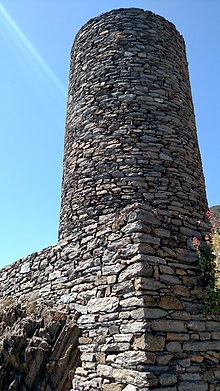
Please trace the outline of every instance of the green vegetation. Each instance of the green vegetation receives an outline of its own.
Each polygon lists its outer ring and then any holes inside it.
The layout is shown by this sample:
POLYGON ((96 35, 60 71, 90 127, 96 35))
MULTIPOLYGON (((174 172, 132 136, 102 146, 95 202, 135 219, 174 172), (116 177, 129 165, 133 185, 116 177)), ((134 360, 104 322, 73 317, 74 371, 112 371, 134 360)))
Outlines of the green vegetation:
POLYGON ((200 247, 200 243, 197 238, 193 238, 193 243, 198 255, 199 259, 199 265, 201 276, 202 284, 205 290, 205 296, 204 309, 205 313, 210 314, 220 314, 220 216, 220 206, 214 208, 216 209, 209 210, 206 215, 211 224, 210 232, 206 239, 206 246, 204 249, 200 247))

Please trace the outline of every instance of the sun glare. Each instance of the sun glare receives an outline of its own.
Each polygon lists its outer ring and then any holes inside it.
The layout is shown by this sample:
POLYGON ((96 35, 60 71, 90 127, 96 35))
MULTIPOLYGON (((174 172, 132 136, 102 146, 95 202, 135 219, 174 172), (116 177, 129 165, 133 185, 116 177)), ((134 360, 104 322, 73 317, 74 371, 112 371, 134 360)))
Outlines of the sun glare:
POLYGON ((2 15, 4 21, 7 27, 9 32, 13 38, 24 46, 35 61, 39 66, 45 73, 51 81, 56 87, 63 96, 66 97, 66 90, 60 81, 51 69, 44 60, 39 53, 31 43, 26 36, 19 27, 9 14, 1 3, 0 4, 0 15, 2 15))

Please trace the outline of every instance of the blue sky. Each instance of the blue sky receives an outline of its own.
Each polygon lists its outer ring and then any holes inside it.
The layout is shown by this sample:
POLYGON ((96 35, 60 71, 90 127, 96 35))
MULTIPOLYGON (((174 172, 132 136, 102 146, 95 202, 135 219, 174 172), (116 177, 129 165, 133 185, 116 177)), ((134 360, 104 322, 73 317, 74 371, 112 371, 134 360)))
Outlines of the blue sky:
POLYGON ((220 60, 220 0, 111 0, 107 1, 89 0, 0 0, 0 44, 1 50, 0 73, 0 126, 1 132, 0 155, 0 175, 1 181, 0 204, 0 268, 32 252, 37 251, 56 242, 59 221, 64 133, 70 51, 73 39, 80 27, 92 17, 111 9, 123 7, 138 7, 150 10, 163 16, 174 23, 186 41, 187 51, 198 133, 204 169, 209 205, 220 204, 220 185, 218 169, 220 165, 220 131, 219 127, 220 117, 220 78, 219 74, 220 60))

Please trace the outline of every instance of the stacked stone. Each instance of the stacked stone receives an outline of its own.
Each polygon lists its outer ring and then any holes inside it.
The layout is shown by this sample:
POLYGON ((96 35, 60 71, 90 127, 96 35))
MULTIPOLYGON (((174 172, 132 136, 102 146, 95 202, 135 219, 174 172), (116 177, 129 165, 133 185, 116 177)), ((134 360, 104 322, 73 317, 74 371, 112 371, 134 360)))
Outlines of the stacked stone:
POLYGON ((199 301, 195 296, 199 290, 184 284, 166 263, 166 259, 155 255, 146 255, 147 241, 131 242, 137 237, 141 238, 141 232, 151 229, 152 235, 151 245, 156 251, 158 244, 153 242, 154 233, 159 223, 159 218, 139 204, 133 204, 131 208, 124 209, 124 213, 119 216, 111 215, 101 221, 93 241, 87 240, 88 233, 44 250, 30 256, 3 270, 0 278, 4 283, 1 291, 7 299, 10 293, 20 303, 30 304, 42 299, 48 306, 72 312, 78 317, 77 324, 80 331, 79 346, 82 364, 76 369, 73 383, 74 389, 85 390, 89 389, 98 390, 122 390, 129 386, 128 390, 189 390, 196 386, 198 390, 208 390, 208 384, 214 386, 209 390, 218 390, 220 349, 219 321, 212 317, 206 317, 199 312, 199 301))
POLYGON ((185 52, 184 41, 171 23, 153 13, 134 8, 111 11, 88 22, 77 35, 72 52, 65 140, 64 169, 59 243, 16 263, 1 272, 2 296, 11 294, 21 302, 37 295, 50 305, 60 306, 75 314, 80 332, 79 345, 81 364, 76 369, 73 381, 73 390, 136 391, 150 390, 171 391, 220 391, 220 346, 219 321, 212 316, 206 316, 201 312, 202 298, 196 253, 192 243, 192 236, 202 240, 204 228, 202 221, 207 207, 202 169, 197 139, 185 52))
POLYGON ((114 211, 118 211, 133 202, 139 202, 161 210, 165 219, 165 224, 171 234, 179 236, 195 224, 191 217, 199 218, 207 208, 203 176, 196 132, 184 41, 173 25, 161 17, 138 9, 122 10, 113 11, 89 21, 79 32, 72 48, 65 140, 63 187, 60 220, 60 238, 68 236, 75 230, 97 221, 99 216, 114 211))

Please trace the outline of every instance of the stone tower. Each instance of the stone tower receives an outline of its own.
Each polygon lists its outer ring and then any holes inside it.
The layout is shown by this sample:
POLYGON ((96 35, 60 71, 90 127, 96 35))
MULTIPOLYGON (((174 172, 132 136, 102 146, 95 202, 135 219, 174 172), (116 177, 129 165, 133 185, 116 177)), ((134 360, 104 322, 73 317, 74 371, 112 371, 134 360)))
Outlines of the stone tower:
MULTIPOLYGON (((136 8, 112 10, 93 19, 83 26, 77 35, 72 49, 65 138, 64 166, 59 236, 58 244, 31 255, 1 272, 2 285, 1 296, 11 294, 19 300, 37 295, 50 305, 68 304, 68 309, 75 318, 80 356, 70 370, 66 371, 60 384, 71 378, 73 390, 136 391, 219 391, 220 369, 219 365, 220 337, 219 331, 220 322, 213 317, 205 316, 201 311, 198 262, 192 242, 193 237, 203 240, 202 223, 207 207, 203 174, 197 138, 184 41, 173 25, 158 15, 136 8), (9 285, 13 277, 15 285, 9 285)), ((48 385, 50 391, 54 379, 48 372, 40 384, 48 385)), ((55 389, 60 391, 65 388, 56 384, 55 389)))
POLYGON ((181 226, 188 227, 188 218, 201 218, 207 209, 203 176, 196 132, 184 41, 173 25, 160 16, 135 8, 113 11, 91 20, 79 31, 72 49, 66 127, 62 204, 60 220, 60 237, 63 238, 88 225, 89 221, 97 222, 100 216, 121 210, 137 202, 145 205, 149 210, 161 209, 170 240, 179 248, 178 242, 173 237, 183 235, 181 226), (180 223, 166 220, 171 218, 179 220, 179 213, 183 216, 180 223))

